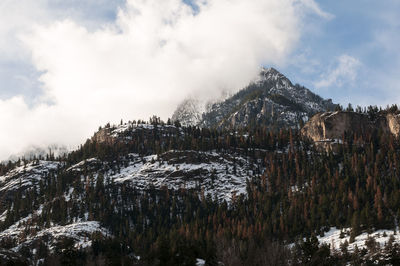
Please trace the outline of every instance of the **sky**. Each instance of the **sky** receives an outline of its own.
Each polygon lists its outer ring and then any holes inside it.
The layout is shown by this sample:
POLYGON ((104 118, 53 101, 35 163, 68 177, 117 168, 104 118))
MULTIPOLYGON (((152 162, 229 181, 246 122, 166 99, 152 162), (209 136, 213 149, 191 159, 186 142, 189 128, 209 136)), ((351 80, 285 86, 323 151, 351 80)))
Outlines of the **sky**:
POLYGON ((147 119, 154 114, 166 119, 171 116, 176 106, 188 96, 208 100, 218 98, 223 93, 237 91, 255 78, 261 66, 273 66, 295 83, 303 85, 320 95, 343 105, 382 105, 399 103, 400 65, 400 1, 396 0, 335 0, 184 0, 0 0, 0 122, 2 126, 0 133, 0 161, 33 146, 65 145, 72 150, 93 134, 99 126, 108 122, 117 123, 121 120, 147 119))

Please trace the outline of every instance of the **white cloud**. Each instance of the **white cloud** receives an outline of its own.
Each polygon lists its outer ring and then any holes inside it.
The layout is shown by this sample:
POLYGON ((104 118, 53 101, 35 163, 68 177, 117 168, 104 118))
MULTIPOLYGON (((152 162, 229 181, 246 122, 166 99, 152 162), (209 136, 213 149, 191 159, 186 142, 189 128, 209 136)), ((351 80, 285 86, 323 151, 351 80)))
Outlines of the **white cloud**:
POLYGON ((189 95, 205 98, 218 96, 222 90, 237 90, 254 78, 261 64, 282 64, 296 45, 301 33, 301 26, 304 15, 312 12, 323 17, 327 17, 313 1, 307 0, 199 0, 195 1, 199 8, 195 15, 191 7, 178 0, 128 0, 125 6, 121 8, 114 23, 104 24, 94 30, 71 18, 35 23, 34 27, 18 31, 26 49, 31 52, 33 65, 43 73, 40 77, 44 91, 34 106, 30 108, 22 96, 16 96, 10 99, 0 100, 0 121, 2 128, 0 135, 0 159, 31 145, 46 145, 54 143, 77 145, 92 134, 95 129, 108 121, 115 122, 130 119, 147 118, 153 114, 161 115, 164 119, 171 114, 177 103, 189 95))
POLYGON ((91 30, 98 29, 99 25, 114 18, 117 11, 117 6, 124 1, 122 0, 35 0, 0 0, 0 98, 3 99, 21 94, 25 96, 30 105, 33 102, 36 95, 40 93, 40 84, 37 80, 40 73, 37 72, 30 62, 30 51, 24 48, 19 37, 29 33, 33 24, 49 25, 56 20, 71 19, 78 22, 91 30))
POLYGON ((358 70, 361 65, 361 63, 358 59, 348 55, 344 54, 337 58, 336 66, 322 75, 319 81, 315 82, 315 86, 318 88, 341 87, 345 84, 349 85, 355 81, 357 77, 358 70))
POLYGON ((96 28, 95 23, 101 23, 101 17, 97 18, 92 14, 107 13, 106 3, 110 6, 117 4, 115 2, 121 0, 70 0, 66 1, 60 0, 7 0, 0 0, 0 58, 2 61, 7 60, 15 60, 15 57, 22 60, 26 60, 27 51, 21 48, 21 44, 18 40, 18 36, 29 32, 32 24, 39 24, 44 25, 52 23, 55 20, 71 18, 79 20, 79 22, 90 28, 96 28), (72 8, 72 6, 78 7, 80 8, 72 8))
POLYGON ((334 15, 329 13, 322 10, 317 3, 313 0, 304 0, 300 1, 300 3, 305 6, 311 11, 318 15, 318 16, 322 17, 326 19, 333 19, 334 17, 334 15))

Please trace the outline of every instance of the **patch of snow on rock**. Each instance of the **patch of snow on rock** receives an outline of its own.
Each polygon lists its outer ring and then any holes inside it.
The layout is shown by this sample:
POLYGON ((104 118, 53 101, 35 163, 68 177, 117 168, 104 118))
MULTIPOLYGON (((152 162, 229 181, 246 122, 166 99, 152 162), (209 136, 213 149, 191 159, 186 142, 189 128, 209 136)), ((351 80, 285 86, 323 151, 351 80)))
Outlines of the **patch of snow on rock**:
POLYGON ((205 264, 205 260, 198 258, 196 260, 196 266, 204 266, 205 264))
POLYGON ((66 225, 62 226, 61 225, 53 226, 49 228, 45 228, 35 233, 30 234, 23 238, 18 237, 22 232, 19 228, 15 228, 11 227, 8 229, 0 233, 0 238, 9 237, 14 238, 18 241, 18 245, 12 249, 17 252, 22 246, 30 245, 34 240, 43 238, 44 237, 49 237, 50 240, 49 245, 50 250, 54 248, 54 244, 63 237, 70 238, 74 240, 74 246, 77 248, 85 248, 91 246, 92 242, 91 243, 90 237, 94 232, 98 232, 104 235, 110 235, 107 229, 101 227, 99 221, 88 221, 84 222, 79 222, 66 225))
POLYGON ((153 155, 142 158, 136 154, 131 154, 131 162, 127 167, 121 168, 119 173, 111 172, 107 175, 117 183, 130 182, 139 189, 145 189, 151 186, 158 188, 165 186, 176 190, 181 188, 203 190, 205 195, 209 194, 213 197, 221 201, 225 200, 229 202, 236 196, 246 193, 246 180, 251 177, 255 166, 240 156, 226 155, 224 157, 214 152, 203 152, 187 151, 183 153, 168 152, 160 156, 160 158, 171 156, 171 158, 164 160, 160 160, 157 156, 153 155), (195 158, 192 163, 188 162, 187 156, 192 156, 195 158))

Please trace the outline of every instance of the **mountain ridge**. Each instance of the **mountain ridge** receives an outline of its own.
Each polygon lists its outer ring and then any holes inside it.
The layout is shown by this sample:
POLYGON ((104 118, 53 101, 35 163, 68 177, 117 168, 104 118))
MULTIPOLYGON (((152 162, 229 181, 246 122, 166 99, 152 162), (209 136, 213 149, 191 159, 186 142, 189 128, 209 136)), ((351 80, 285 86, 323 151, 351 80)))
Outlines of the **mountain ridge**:
POLYGON ((325 100, 304 87, 297 84, 293 85, 289 79, 274 68, 262 68, 256 80, 252 82, 246 87, 240 90, 235 94, 222 101, 211 104, 204 112, 198 106, 200 105, 198 100, 188 99, 184 100, 177 108, 172 116, 172 120, 178 120, 184 125, 193 125, 202 127, 229 128, 237 128, 261 124, 270 127, 286 127, 284 126, 296 127, 300 120, 307 121, 310 117, 319 112, 333 110, 336 106, 331 99, 325 100))

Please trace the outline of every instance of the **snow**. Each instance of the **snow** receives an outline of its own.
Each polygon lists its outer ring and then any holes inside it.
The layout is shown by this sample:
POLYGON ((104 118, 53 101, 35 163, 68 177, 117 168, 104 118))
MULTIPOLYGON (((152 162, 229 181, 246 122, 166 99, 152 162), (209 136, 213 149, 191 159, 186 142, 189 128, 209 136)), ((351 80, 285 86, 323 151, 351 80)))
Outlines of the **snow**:
POLYGON ((64 195, 65 201, 68 201, 66 202, 70 201, 72 193, 73 193, 74 189, 73 187, 70 187, 68 193, 67 193, 64 195))
MULTIPOLYGON (((204 196, 210 195, 214 200, 231 202, 236 197, 240 195, 246 195, 247 180, 254 176, 257 165, 249 161, 251 159, 233 154, 218 153, 214 151, 206 152, 192 151, 194 150, 180 151, 171 150, 159 155, 151 155, 143 157, 134 153, 128 155, 122 160, 127 160, 126 166, 121 166, 118 171, 115 170, 106 163, 102 163, 104 174, 104 181, 106 185, 107 180, 112 180, 115 184, 119 184, 127 182, 136 188, 145 190, 151 187, 159 188, 168 187, 169 189, 178 190, 182 188, 204 192, 204 196)), ((83 168, 90 169, 90 164, 95 162, 100 163, 96 158, 92 158, 85 161, 80 162, 71 167, 66 171, 82 171, 83 168)), ((66 201, 70 200, 73 193, 73 187, 63 194, 66 201)), ((97 180, 97 175, 93 174, 94 182, 97 180)), ((85 179, 84 174, 81 178, 85 179)))
POLYGON ((292 192, 301 192, 309 186, 308 182, 304 182, 300 187, 298 185, 294 185, 290 186, 291 193, 292 192))
POLYGON ((96 158, 90 158, 85 160, 84 160, 68 168, 67 171, 82 171, 82 167, 86 165, 86 166, 98 163, 102 163, 96 158))
POLYGON ((33 216, 37 216, 41 214, 42 213, 43 205, 41 205, 37 210, 32 213, 34 214, 29 214, 29 215, 21 219, 12 225, 7 229, 1 232, 0 233, 0 239, 4 237, 17 237, 24 229, 24 224, 25 224, 32 219, 33 216))
POLYGON ((144 124, 139 124, 129 121, 129 122, 118 125, 114 125, 110 130, 111 130, 109 134, 112 137, 120 137, 123 133, 128 132, 132 133, 135 132, 139 130, 153 130, 155 127, 160 129, 164 129, 171 128, 175 129, 177 128, 173 125, 162 125, 144 124))
POLYGON ((329 248, 339 250, 341 245, 347 240, 349 244, 348 249, 349 251, 353 251, 357 245, 358 249, 366 248, 365 241, 370 237, 374 238, 381 248, 388 242, 391 235, 395 236, 395 242, 400 244, 400 235, 394 231, 390 230, 378 230, 370 234, 365 232, 355 237, 354 243, 350 243, 350 236, 351 228, 346 228, 341 230, 336 228, 332 227, 329 231, 325 233, 323 237, 319 236, 318 237, 320 244, 327 244, 331 246, 329 248), (340 232, 343 231, 344 233, 344 237, 340 239, 340 232))
POLYGON ((25 165, 20 166, 10 171, 5 175, 0 177, 0 193, 4 193, 6 191, 12 191, 21 188, 31 188, 33 185, 37 185, 41 179, 45 177, 49 173, 55 170, 62 165, 61 163, 52 161, 45 161, 41 160, 36 163, 35 162, 31 162, 25 165))
MULTIPOLYGON (((112 180, 117 184, 127 182, 139 189, 147 189, 150 187, 160 188, 165 187, 176 190, 183 188, 192 190, 203 191, 205 196, 209 195, 220 201, 224 201, 231 202, 235 196, 246 195, 246 181, 254 175, 257 165, 249 161, 249 159, 233 154, 221 154, 214 151, 207 152, 191 151, 176 151, 172 150, 159 155, 151 155, 142 157, 137 154, 133 153, 124 158, 129 161, 126 167, 122 166, 118 172, 109 167, 104 163, 102 169, 106 171, 104 175, 104 183, 107 179, 112 180)), ((68 171, 82 171, 83 168, 90 169, 90 167, 85 165, 94 162, 99 162, 97 159, 93 158, 88 160, 80 162, 69 168, 68 171)), ((74 190, 71 189, 63 195, 68 202, 74 190)), ((93 177, 95 183, 97 179, 96 173, 93 177)))
POLYGON ((193 126, 198 125, 201 121, 202 117, 202 113, 205 111, 206 107, 205 108, 206 103, 201 101, 197 99, 189 98, 190 99, 185 99, 177 108, 173 114, 171 119, 174 121, 180 120, 179 121, 182 126, 193 126))
POLYGON ((155 127, 151 124, 138 124, 130 122, 128 122, 128 123, 117 126, 115 129, 112 129, 110 136, 114 137, 118 137, 123 133, 129 130, 129 131, 134 132, 138 129, 142 129, 153 130, 154 128, 155 127))
POLYGON ((0 221, 3 222, 5 221, 7 214, 8 211, 6 209, 0 216, 0 221))
POLYGON ((205 264, 205 260, 198 258, 196 260, 196 266, 204 266, 205 264))
POLYGON ((100 223, 97 221, 88 221, 84 222, 81 222, 70 224, 63 226, 56 226, 49 228, 43 230, 36 234, 35 238, 40 237, 51 234, 52 238, 58 239, 62 237, 67 237, 76 240, 75 247, 87 248, 85 247, 91 246, 91 240, 88 239, 89 236, 95 232, 99 232, 105 235, 109 235, 108 230, 100 226, 100 223))
POLYGON ((54 245, 60 238, 65 237, 73 239, 75 243, 74 246, 77 248, 85 248, 91 246, 92 242, 91 243, 90 236, 95 232, 99 232, 104 235, 110 235, 107 229, 101 227, 99 221, 93 221, 79 222, 66 225, 63 226, 59 225, 53 226, 49 228, 45 228, 41 230, 31 230, 27 236, 21 237, 24 232, 25 226, 17 227, 21 224, 21 220, 20 222, 12 226, 8 229, 0 233, 0 238, 8 237, 13 238, 18 241, 18 245, 11 250, 18 251, 23 245, 28 245, 37 239, 43 238, 45 236, 49 236, 51 240, 50 239, 50 243, 49 249, 52 250, 54 245))
POLYGON ((171 151, 158 156, 152 155, 142 158, 137 154, 129 154, 130 161, 128 167, 122 167, 118 173, 109 170, 105 175, 116 183, 130 182, 131 184, 140 189, 146 189, 152 186, 159 188, 165 186, 171 189, 177 190, 181 188, 200 190, 204 191, 205 196, 210 195, 220 201, 226 200, 228 203, 236 196, 246 193, 246 180, 252 176, 255 165, 250 163, 247 159, 229 154, 222 156, 215 152, 207 152, 187 151, 183 152, 171 151), (234 169, 236 166, 236 174, 234 169), (191 163, 187 162, 194 161, 191 163))

